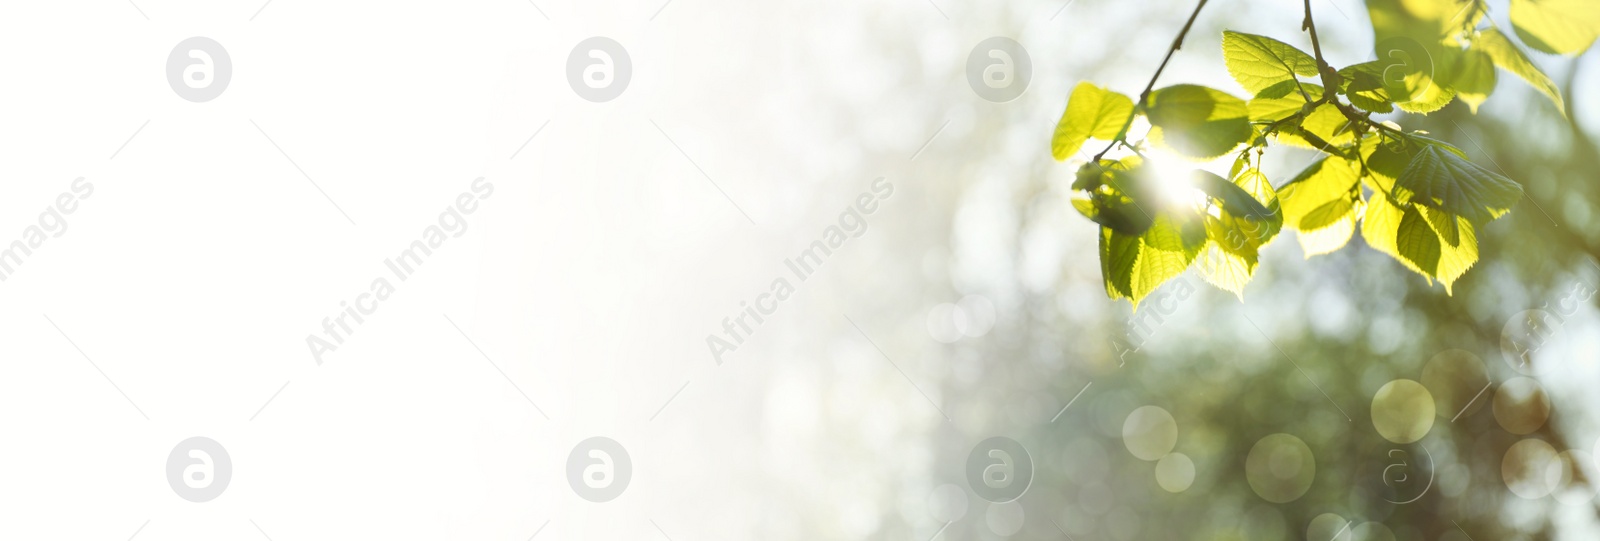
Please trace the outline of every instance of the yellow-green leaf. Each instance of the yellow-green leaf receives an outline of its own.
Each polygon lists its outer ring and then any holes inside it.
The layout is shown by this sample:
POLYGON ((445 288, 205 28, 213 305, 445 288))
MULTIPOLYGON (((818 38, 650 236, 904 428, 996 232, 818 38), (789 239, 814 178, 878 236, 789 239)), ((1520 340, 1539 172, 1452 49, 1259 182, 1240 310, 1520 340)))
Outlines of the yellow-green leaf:
POLYGON ((1570 54, 1582 52, 1590 47, 1600 34, 1600 7, 1592 0, 1512 0, 1510 6, 1511 20, 1517 34, 1527 45, 1542 52, 1556 54, 1570 54))
POLYGON ((1165 282, 1183 273, 1195 259, 1204 244, 1205 236, 1204 226, 1199 216, 1186 216, 1175 213, 1165 213, 1157 217, 1153 225, 1140 238, 1141 245, 1131 278, 1131 298, 1135 305, 1165 282))
MULTIPOLYGON (((1396 239, 1400 223, 1405 212, 1381 192, 1375 192, 1367 200, 1362 216, 1361 229, 1363 238, 1370 247, 1397 259, 1410 266, 1410 262, 1401 258, 1396 246, 1396 239)), ((1413 271, 1424 272, 1413 267, 1413 271)))
POLYGON ((1458 56, 1453 75, 1453 85, 1459 98, 1471 108, 1472 112, 1476 114, 1480 105, 1493 93, 1498 81, 1497 75, 1492 58, 1475 42, 1473 46, 1458 56))
POLYGON ((1253 96, 1276 84, 1297 81, 1297 76, 1314 77, 1318 74, 1316 60, 1310 55, 1285 43, 1269 37, 1226 31, 1223 40, 1223 51, 1228 72, 1253 96))
POLYGON ((1150 140, 1157 145, 1189 158, 1207 160, 1216 158, 1229 153, 1250 140, 1254 133, 1248 119, 1249 113, 1245 102, 1224 92, 1196 85, 1177 85, 1155 91, 1151 96, 1147 113, 1151 123, 1150 140))
MULTIPOLYGON (((1247 107, 1249 119, 1254 122, 1275 122, 1292 116, 1300 112, 1308 102, 1297 90, 1291 90, 1281 96, 1272 89, 1259 94, 1248 102, 1247 107)), ((1318 100, 1322 97, 1323 89, 1319 84, 1303 83, 1299 86, 1305 89, 1308 95, 1314 100, 1318 100)))
POLYGON ((1453 284, 1475 264, 1479 257, 1477 240, 1474 225, 1463 218, 1455 217, 1459 234, 1459 241, 1456 245, 1442 244, 1441 249, 1441 255, 1435 277, 1445 286, 1448 294, 1453 294, 1453 284))
POLYGON ((1085 142, 1091 138, 1110 140, 1116 138, 1133 114, 1133 102, 1127 96, 1099 87, 1085 81, 1076 87, 1052 137, 1052 154, 1057 161, 1065 160, 1076 154, 1085 142))
POLYGON ((1396 181, 1395 186, 1410 193, 1412 202, 1446 211, 1462 217, 1475 224, 1482 224, 1499 217, 1509 210, 1522 196, 1522 187, 1507 178, 1471 162, 1441 144, 1425 143, 1396 181))
MULTIPOLYGON (((1118 233, 1111 229, 1102 227, 1099 245, 1102 273, 1108 296, 1113 299, 1124 298, 1133 298, 1131 284, 1133 272, 1141 246, 1139 237, 1118 233)), ((1137 305, 1137 298, 1132 300, 1137 305)))
POLYGON ((1431 281, 1436 272, 1441 255, 1442 249, 1439 237, 1428 224, 1416 207, 1412 207, 1403 210, 1395 242, 1396 248, 1401 257, 1408 261, 1431 281))
POLYGON ((1388 113, 1394 110, 1391 98, 1383 83, 1384 63, 1377 61, 1349 66, 1339 71, 1342 81, 1342 91, 1349 99, 1351 104, 1373 113, 1388 113))
POLYGON ((1439 211, 1429 218, 1430 209, 1418 206, 1403 209, 1390 201, 1381 193, 1374 193, 1368 201, 1362 224, 1362 234, 1369 246, 1394 258, 1408 268, 1431 281, 1437 278, 1449 293, 1453 293, 1453 284, 1473 266, 1479 257, 1474 225, 1463 218, 1439 211), (1449 226, 1442 225, 1443 220, 1454 220, 1457 243, 1453 245, 1439 235, 1439 229, 1449 230, 1449 226), (1441 225, 1435 225, 1432 220, 1439 220, 1441 225))
POLYGON ((1566 113, 1563 99, 1558 88, 1553 81, 1534 64, 1525 53, 1498 30, 1492 28, 1480 32, 1474 41, 1474 48, 1480 50, 1489 55, 1495 65, 1521 78, 1550 99, 1564 117, 1566 113))
POLYGON ((1232 230, 1218 218, 1206 216, 1207 235, 1209 239, 1205 249, 1197 259, 1195 264, 1204 280, 1219 288, 1233 293, 1242 300, 1244 288, 1252 278, 1260 260, 1255 250, 1232 251, 1228 249, 1229 239, 1242 238, 1242 233, 1232 230))
POLYGON ((1345 246, 1353 235, 1355 228, 1355 212, 1352 210, 1332 223, 1319 229, 1298 231, 1297 238, 1307 259, 1317 255, 1331 253, 1345 246))
POLYGON ((1300 231, 1313 231, 1327 227, 1342 219, 1354 209, 1353 201, 1359 174, 1356 163, 1334 156, 1325 156, 1314 163, 1278 190, 1286 225, 1300 231))
POLYGON ((1354 124, 1334 104, 1321 104, 1297 126, 1279 132, 1275 137, 1282 143, 1309 149, 1318 149, 1302 133, 1308 133, 1328 144, 1337 147, 1351 144, 1355 139, 1354 124))

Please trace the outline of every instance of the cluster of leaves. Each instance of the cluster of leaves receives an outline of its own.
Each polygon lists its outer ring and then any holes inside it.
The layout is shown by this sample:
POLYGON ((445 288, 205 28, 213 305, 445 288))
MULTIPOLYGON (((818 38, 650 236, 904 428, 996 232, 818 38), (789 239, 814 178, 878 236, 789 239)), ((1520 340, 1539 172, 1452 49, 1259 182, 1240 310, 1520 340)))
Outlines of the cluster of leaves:
MULTIPOLYGON (((1367 0, 1377 42, 1377 60, 1335 69, 1324 60, 1308 0, 1304 28, 1310 35, 1313 53, 1268 37, 1226 31, 1222 43, 1227 71, 1252 96, 1245 100, 1216 89, 1186 84, 1154 89, 1160 70, 1138 100, 1085 82, 1073 91, 1051 142, 1056 160, 1074 158, 1091 138, 1110 143, 1078 170, 1073 186, 1073 207, 1100 226, 1099 253, 1107 295, 1137 302, 1193 265, 1207 282, 1240 296, 1257 268, 1260 250, 1285 228, 1294 230, 1308 258, 1344 247, 1358 228, 1366 243, 1448 290, 1478 259, 1477 229, 1506 213, 1523 196, 1520 185, 1475 163, 1453 145, 1371 116, 1398 111, 1427 115, 1459 99, 1475 111, 1497 87, 1497 67, 1521 78, 1565 110, 1558 88, 1486 15, 1484 0, 1367 0), (1318 160, 1287 182, 1275 188, 1260 169, 1261 155, 1273 144, 1318 151, 1318 160), (1158 178, 1165 169, 1148 164, 1152 150, 1202 162, 1234 157, 1228 179, 1199 169, 1184 179, 1158 178), (1130 143, 1128 134, 1141 117, 1150 125, 1145 139, 1130 143), (1125 158, 1107 160, 1106 154, 1119 146, 1129 152, 1125 158), (1173 185, 1195 193, 1193 197, 1173 197, 1173 185)), ((1587 0, 1511 0, 1511 17, 1517 36, 1530 47, 1551 54, 1581 54, 1600 36, 1600 11, 1587 0)), ((1180 47, 1193 16, 1167 57, 1180 47)))

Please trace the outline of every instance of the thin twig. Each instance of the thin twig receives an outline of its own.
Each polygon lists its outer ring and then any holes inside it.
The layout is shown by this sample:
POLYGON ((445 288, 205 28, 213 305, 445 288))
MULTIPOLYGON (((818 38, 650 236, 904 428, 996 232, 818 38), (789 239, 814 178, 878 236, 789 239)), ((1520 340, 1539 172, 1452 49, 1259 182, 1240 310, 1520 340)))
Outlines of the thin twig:
POLYGON ((1103 156, 1118 144, 1129 146, 1126 140, 1127 132, 1137 114, 1137 110, 1148 105, 1149 97, 1158 79, 1177 51, 1181 49, 1183 42, 1196 21, 1198 16, 1209 0, 1200 0, 1197 6, 1171 45, 1164 59, 1141 94, 1135 112, 1128 117, 1115 140, 1103 150, 1094 156, 1093 163, 1099 163, 1103 156))

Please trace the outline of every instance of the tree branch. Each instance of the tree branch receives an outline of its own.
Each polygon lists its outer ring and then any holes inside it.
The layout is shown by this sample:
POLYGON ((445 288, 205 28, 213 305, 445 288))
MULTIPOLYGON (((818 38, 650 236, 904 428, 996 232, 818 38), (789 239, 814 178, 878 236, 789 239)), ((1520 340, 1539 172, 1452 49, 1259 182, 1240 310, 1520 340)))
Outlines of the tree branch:
POLYGON ((1103 150, 1094 156, 1093 162, 1098 164, 1102 157, 1118 144, 1127 145, 1126 133, 1137 115, 1137 111, 1147 105, 1150 96, 1157 81, 1177 51, 1181 49, 1183 42, 1197 20, 1198 16, 1209 0, 1199 0, 1198 4, 1193 12, 1171 45, 1165 57, 1145 88, 1141 93, 1134 113, 1130 115, 1119 132, 1117 138, 1103 150))

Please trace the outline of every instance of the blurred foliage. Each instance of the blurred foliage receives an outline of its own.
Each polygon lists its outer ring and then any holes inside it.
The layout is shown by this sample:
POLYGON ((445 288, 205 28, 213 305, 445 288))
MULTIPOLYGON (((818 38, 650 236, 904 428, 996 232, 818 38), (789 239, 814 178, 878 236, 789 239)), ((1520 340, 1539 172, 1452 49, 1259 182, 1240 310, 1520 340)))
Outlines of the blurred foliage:
MULTIPOLYGON (((1073 93, 1052 137, 1052 153, 1058 161, 1074 157, 1089 139, 1109 140, 1076 174, 1074 208, 1100 226, 1099 255, 1107 295, 1138 302, 1194 265, 1206 281, 1239 296, 1258 269, 1259 253, 1284 227, 1295 230, 1308 254, 1329 253, 1347 244, 1358 228, 1369 246, 1389 255, 1429 281, 1439 280, 1447 291, 1480 259, 1478 231, 1510 210, 1524 194, 1521 185, 1470 159, 1468 153, 1425 130, 1403 130, 1397 122, 1374 119, 1373 115, 1400 111, 1419 114, 1435 113, 1459 98, 1475 112, 1496 88, 1497 67, 1519 77, 1550 98, 1564 116, 1565 102, 1552 80, 1486 16, 1490 7, 1482 0, 1373 0, 1368 3, 1378 59, 1341 68, 1330 65, 1324 56, 1310 0, 1305 0, 1302 29, 1309 34, 1311 53, 1272 37, 1228 31, 1222 38, 1225 68, 1252 95, 1247 101, 1213 88, 1186 84, 1154 88, 1208 2, 1201 0, 1137 100, 1091 84, 1080 84, 1073 93), (1260 170, 1261 158, 1272 144, 1317 150, 1324 156, 1287 183, 1274 187, 1260 170), (1235 155, 1228 179, 1201 170, 1187 178, 1153 164, 1152 151, 1204 162, 1235 155), (1132 129, 1141 118, 1150 124, 1145 139, 1133 138, 1132 129), (1103 159, 1118 147, 1132 154, 1121 159, 1103 159)), ((1536 49, 1551 53, 1582 53, 1600 33, 1595 7, 1579 2, 1513 0, 1511 8, 1515 32, 1536 49)))

